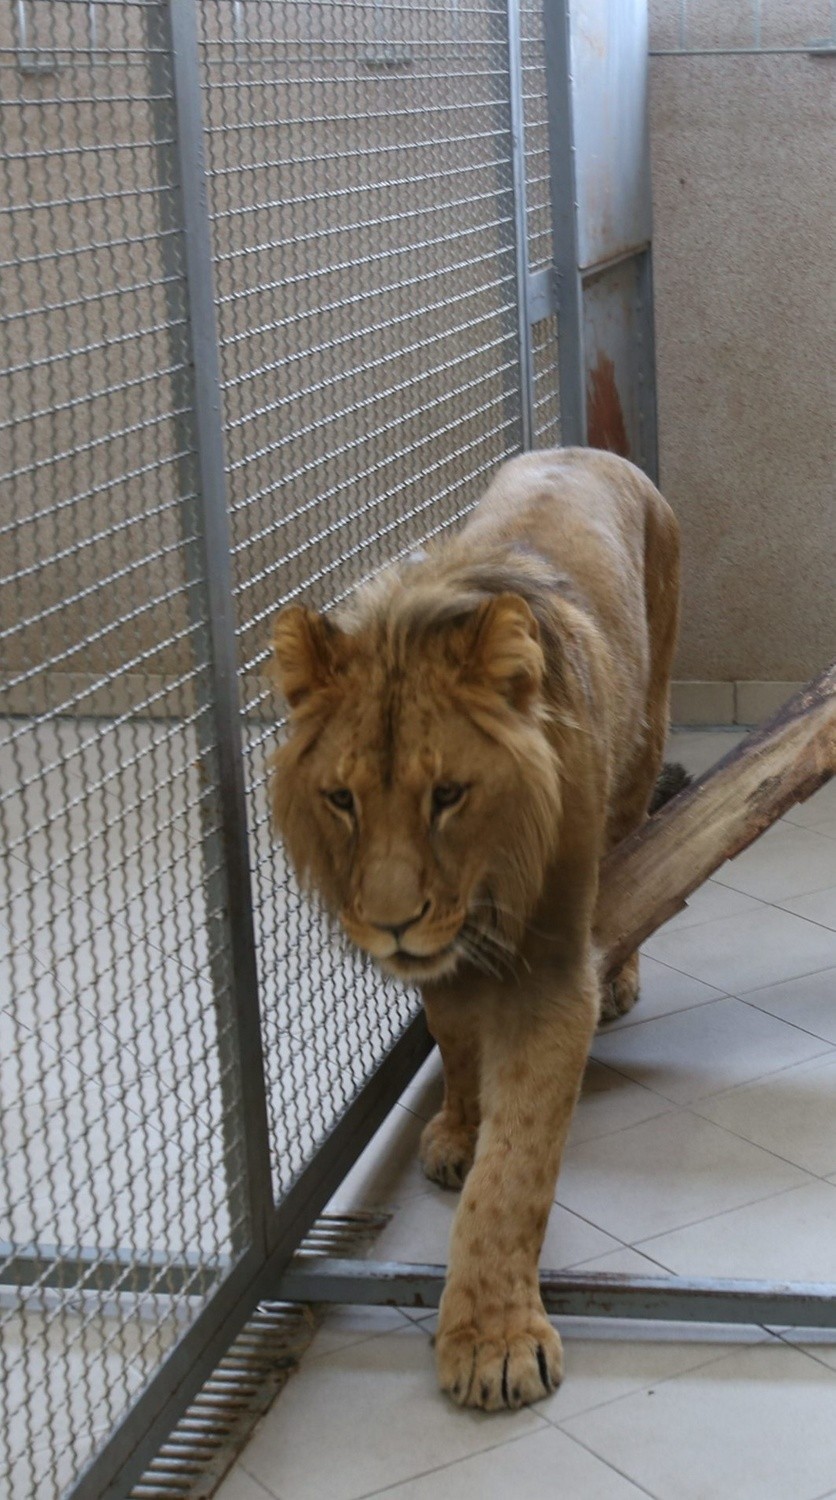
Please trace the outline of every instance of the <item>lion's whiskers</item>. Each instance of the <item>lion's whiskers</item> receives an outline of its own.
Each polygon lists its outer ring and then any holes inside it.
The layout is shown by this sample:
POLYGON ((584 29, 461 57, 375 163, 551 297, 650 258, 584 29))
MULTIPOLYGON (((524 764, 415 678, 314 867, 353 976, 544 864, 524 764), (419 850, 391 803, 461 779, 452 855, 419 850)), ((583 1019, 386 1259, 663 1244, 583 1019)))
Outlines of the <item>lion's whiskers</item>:
POLYGON ((497 936, 494 932, 489 931, 471 922, 466 922, 459 936, 464 940, 468 955, 477 966, 487 969, 498 977, 515 977, 517 967, 521 962, 528 970, 530 967, 513 946, 497 936))
POLYGON ((478 969, 487 974, 498 979, 503 977, 500 970, 490 963, 472 937, 466 930, 462 928, 457 939, 457 946, 464 956, 478 969))
MULTIPOLYGON (((512 922, 519 925, 536 936, 550 942, 556 942, 561 941, 558 937, 536 926, 529 920, 521 918, 513 909, 493 898, 485 900, 475 899, 470 904, 470 910, 481 908, 489 909, 493 914, 501 912, 511 918, 512 922)), ((496 939, 497 935, 493 928, 490 935, 496 939)))

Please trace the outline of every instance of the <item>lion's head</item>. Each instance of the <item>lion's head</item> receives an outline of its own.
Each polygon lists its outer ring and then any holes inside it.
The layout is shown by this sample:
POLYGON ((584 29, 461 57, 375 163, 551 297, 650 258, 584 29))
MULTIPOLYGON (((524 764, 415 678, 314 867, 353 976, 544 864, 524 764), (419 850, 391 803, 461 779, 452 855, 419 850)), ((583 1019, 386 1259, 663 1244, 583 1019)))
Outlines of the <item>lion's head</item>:
POLYGON ((501 969, 538 896, 558 830, 560 777, 556 754, 545 732, 544 659, 537 622, 525 599, 509 592, 493 597, 428 581, 422 585, 397 585, 352 616, 336 621, 294 605, 278 616, 273 639, 276 674, 291 710, 290 735, 273 760, 272 818, 302 879, 338 916, 349 938, 388 971, 406 980, 438 979, 466 960, 486 969, 501 969))

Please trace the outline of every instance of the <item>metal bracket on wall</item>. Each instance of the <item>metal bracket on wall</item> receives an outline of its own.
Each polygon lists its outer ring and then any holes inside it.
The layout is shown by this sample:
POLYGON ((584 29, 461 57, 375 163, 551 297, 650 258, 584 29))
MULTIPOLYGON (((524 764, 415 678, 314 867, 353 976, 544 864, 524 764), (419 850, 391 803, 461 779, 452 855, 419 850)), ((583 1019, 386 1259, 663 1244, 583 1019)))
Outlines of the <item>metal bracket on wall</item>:
POLYGON ((549 266, 529 275, 527 300, 529 321, 532 327, 556 313, 557 309, 557 298, 556 275, 553 267, 549 266))
POLYGON ((544 11, 554 262, 556 268, 562 441, 609 449, 632 459, 655 481, 658 473, 656 420, 654 330, 651 253, 652 221, 647 111, 648 27, 646 0, 628 0, 616 7, 604 0, 545 0, 544 11))

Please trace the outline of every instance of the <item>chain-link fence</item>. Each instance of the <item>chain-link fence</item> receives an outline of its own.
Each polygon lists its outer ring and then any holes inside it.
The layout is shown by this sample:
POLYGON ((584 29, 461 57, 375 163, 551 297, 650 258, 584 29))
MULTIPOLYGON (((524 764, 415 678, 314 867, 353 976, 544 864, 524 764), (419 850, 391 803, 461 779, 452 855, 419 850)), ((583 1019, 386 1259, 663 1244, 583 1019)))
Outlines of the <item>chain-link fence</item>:
POLYGON ((384 982, 343 950, 298 893, 269 835, 264 780, 278 712, 262 680, 270 617, 289 598, 327 604, 380 564, 456 522, 500 459, 520 449, 526 401, 518 258, 524 187, 511 168, 512 90, 527 124, 528 257, 542 294, 534 340, 534 440, 555 441, 558 415, 540 7, 520 7, 522 73, 514 77, 506 0, 50 0, 0 0, 1 222, 0 509, 0 830, 4 846, 0 904, 0 1493, 12 1500, 123 1493, 349 1164, 423 1048, 415 997, 384 982))

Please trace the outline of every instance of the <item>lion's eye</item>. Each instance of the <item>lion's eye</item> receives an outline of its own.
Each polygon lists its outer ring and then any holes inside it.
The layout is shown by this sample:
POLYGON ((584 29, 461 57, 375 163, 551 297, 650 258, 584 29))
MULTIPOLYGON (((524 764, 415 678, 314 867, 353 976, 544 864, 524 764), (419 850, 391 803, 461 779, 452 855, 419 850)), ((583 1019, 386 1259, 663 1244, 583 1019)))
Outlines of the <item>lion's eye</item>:
POLYGON ((354 809, 354 799, 352 793, 348 788, 341 787, 326 793, 326 797, 333 806, 339 810, 345 812, 352 812, 354 809))
POLYGON ((437 813, 454 806, 461 801, 467 788, 462 784, 451 782, 437 784, 433 790, 432 797, 433 812, 437 813))

